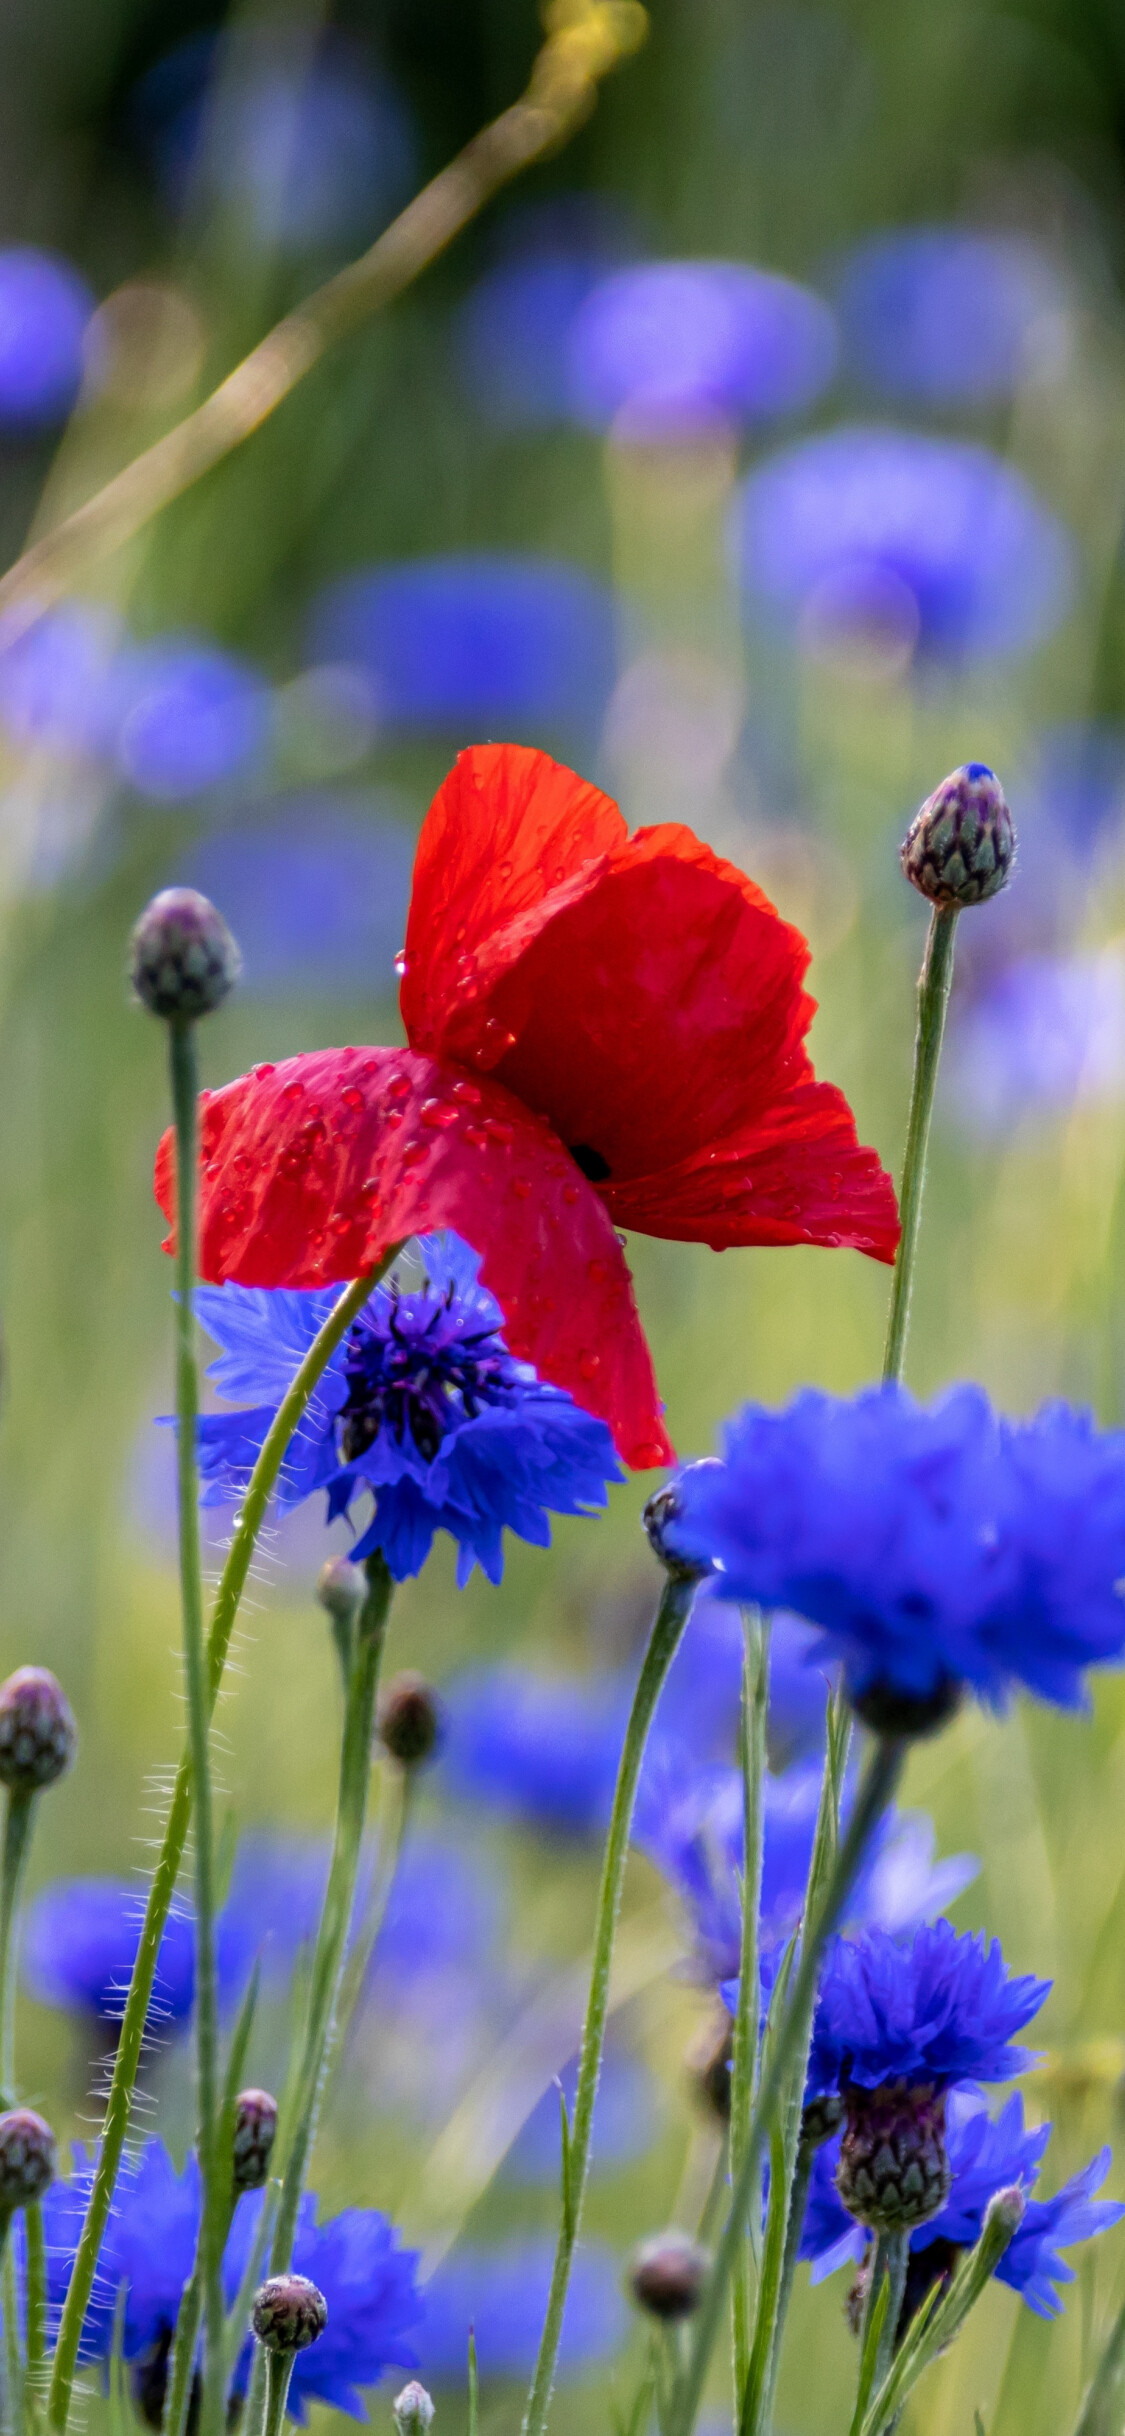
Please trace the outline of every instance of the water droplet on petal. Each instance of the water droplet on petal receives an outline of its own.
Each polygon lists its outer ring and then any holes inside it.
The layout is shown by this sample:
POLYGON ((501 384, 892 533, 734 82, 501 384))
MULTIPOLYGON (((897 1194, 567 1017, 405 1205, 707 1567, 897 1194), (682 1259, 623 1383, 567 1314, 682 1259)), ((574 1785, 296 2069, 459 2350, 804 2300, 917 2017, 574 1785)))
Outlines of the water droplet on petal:
POLYGON ((631 1467, 638 1469, 649 1469, 665 1463, 667 1459, 659 1445, 653 1441, 639 1441, 627 1451, 626 1460, 631 1467))
POLYGON ((468 1105, 474 1106, 480 1104, 481 1094, 479 1088, 471 1082, 463 1080, 459 1080, 452 1085, 452 1096, 468 1105))
POLYGON ((458 1110, 448 1103, 437 1098, 428 1098, 422 1105, 420 1112, 420 1122, 431 1130, 445 1130, 458 1123, 458 1110))
POLYGON ((341 1091, 341 1101, 343 1106, 355 1112, 362 1111, 365 1105, 365 1100, 362 1091, 354 1084, 349 1084, 341 1091))
POLYGON ((576 1204, 580 1197, 579 1188, 573 1183, 564 1184, 562 1197, 565 1203, 572 1205, 576 1204))
POLYGON ((412 1168, 423 1163, 428 1154, 427 1146, 413 1142, 407 1145, 402 1154, 401 1163, 404 1168, 412 1168))
POLYGON ((287 1082, 282 1088, 280 1095, 282 1101, 292 1105, 304 1097, 304 1085, 298 1080, 294 1079, 287 1082))
POLYGON ((489 1137, 481 1127, 469 1125, 465 1128, 464 1139, 470 1146, 480 1149, 487 1149, 489 1137))
POLYGON ((578 1361, 579 1372, 582 1378, 591 1382, 599 1373, 601 1366, 601 1357, 594 1351, 584 1351, 579 1354, 578 1361))
POLYGON ((512 1179, 511 1188, 514 1195, 524 1201, 530 1197, 532 1189, 531 1181, 526 1176, 517 1176, 512 1179))
POLYGON ((387 1095, 393 1100, 400 1099, 408 1096, 411 1088, 409 1077, 401 1071, 397 1070, 390 1075, 387 1081, 386 1088, 387 1095))
POLYGON ((513 867, 511 861, 502 861, 498 867, 500 878, 504 881, 511 879, 513 867))
POLYGON ((404 1121, 404 1110, 393 1106, 385 1112, 383 1121, 385 1125, 396 1127, 401 1125, 404 1121))
POLYGON ((253 1067, 252 1072, 254 1078, 260 1081, 266 1079, 276 1071, 275 1064, 268 1062, 261 1062, 253 1067))
POLYGON ((505 1121, 489 1117, 484 1120, 484 1130, 492 1142, 502 1147, 510 1145, 514 1138, 514 1127, 505 1121))

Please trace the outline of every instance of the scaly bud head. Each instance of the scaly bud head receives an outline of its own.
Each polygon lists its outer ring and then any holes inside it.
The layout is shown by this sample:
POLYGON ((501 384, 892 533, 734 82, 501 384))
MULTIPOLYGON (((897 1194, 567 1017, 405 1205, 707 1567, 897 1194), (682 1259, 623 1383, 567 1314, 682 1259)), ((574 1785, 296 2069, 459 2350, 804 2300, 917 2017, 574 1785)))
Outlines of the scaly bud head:
POLYGON ((1004 793, 992 770, 983 763, 969 763, 951 773, 921 807, 910 826, 901 849, 902 869, 909 880, 931 903, 944 908, 974 906, 999 892, 1007 884, 1015 853, 1015 833, 1004 793))
POLYGON ((413 2380, 402 2389, 393 2404, 393 2415, 397 2436, 426 2436, 435 2418, 435 2407, 430 2395, 418 2381, 413 2380))
POLYGON ((233 2189, 238 2194, 262 2187, 268 2178, 269 2165, 277 2130, 278 2106, 272 2095, 264 2090, 247 2088, 236 2097, 232 2148, 233 2189))
POLYGON ((404 1670, 392 1680, 380 1702, 378 1716, 378 1733, 388 1753, 407 1768, 419 1766, 433 1755, 441 1736, 441 1711, 435 1690, 420 1674, 404 1670))
POLYGON ((314 2343, 324 2331, 328 2316, 327 2305, 323 2295, 309 2279, 291 2272, 270 2279, 260 2287, 255 2297, 252 2314, 253 2331, 265 2349, 278 2353, 295 2353, 314 2343))
POLYGON ((995 2193, 987 2204, 981 2233, 994 2228, 1004 2233, 1009 2242, 1019 2228, 1026 2211, 1027 2201, 1025 2193, 1019 2185, 1011 2185, 995 2193))
POLYGON ((335 1624, 350 1624, 360 1601, 363 1590, 363 1578, 358 1568, 345 1557, 337 1557, 327 1561, 321 1568, 316 1585, 316 1597, 335 1624))
POLYGON ((648 2313, 666 2323, 680 2321, 693 2313, 699 2304, 710 2261, 708 2252, 693 2238, 672 2228, 642 2243, 634 2253, 629 2270, 629 2286, 636 2303, 648 2313))
POLYGON ((0 1687, 0 1781, 14 1792, 34 1793, 56 1781, 72 1765, 77 1741, 75 1722, 68 1703, 54 1675, 45 1669, 31 1666, 18 1669, 0 1687))
POLYGON ((676 1547, 676 1527, 681 1517, 683 1504, 679 1479, 702 1469, 718 1469, 718 1458, 702 1458, 700 1462, 684 1468, 684 1472, 651 1495, 643 1508, 642 1524, 654 1552, 672 1579, 690 1580, 702 1578, 709 1568, 706 1563, 691 1559, 676 1547))
POLYGON ((139 917, 131 937, 130 970, 135 995, 148 1011, 162 1018, 194 1021, 220 1006, 240 974, 240 952, 222 916, 206 897, 191 888, 168 888, 153 898, 139 917))
POLYGON ((0 2215, 7 2216, 40 2197, 55 2178, 56 2144, 54 2133, 42 2117, 30 2109, 18 2108, 0 2115, 0 2215))
POLYGON ((834 2093, 825 2093, 806 2103, 802 2111, 800 2131, 801 2140, 807 2149, 819 2147, 834 2135, 843 2120, 845 2111, 843 2098, 834 2093))
POLYGON ((853 2217, 879 2234, 914 2228, 939 2213, 950 2193, 951 2173, 945 2142, 946 2090, 898 2081, 870 2090, 850 2084, 844 2091, 846 2122, 836 2174, 836 2187, 844 2206, 853 2217))

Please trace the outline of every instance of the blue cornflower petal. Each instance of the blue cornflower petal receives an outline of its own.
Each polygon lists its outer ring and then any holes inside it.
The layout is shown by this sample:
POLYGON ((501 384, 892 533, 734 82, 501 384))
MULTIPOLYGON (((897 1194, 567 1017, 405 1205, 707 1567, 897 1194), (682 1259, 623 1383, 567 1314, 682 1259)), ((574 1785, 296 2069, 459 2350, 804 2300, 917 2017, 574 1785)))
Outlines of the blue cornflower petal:
POLYGON ((1016 1682, 1061 1705, 1080 1705, 1086 1667, 1119 1659, 1125 1647, 1125 1432, 1098 1433, 1091 1417, 1055 1402, 1024 1423, 995 1415, 982 1390, 962 1385, 923 1408, 902 1388, 883 1385, 846 1400, 807 1390, 780 1414, 749 1404, 725 1428, 722 1464, 693 1466, 683 1476, 677 1549, 717 1568, 716 1592, 723 1597, 795 1608, 818 1628, 824 1655, 841 1660, 852 1696, 876 1686, 906 1697, 925 1699, 962 1681, 997 1705, 1016 1682))
POLYGON ((947 2088, 959 2081, 1004 2081, 1026 2068, 1032 2058, 1012 2040, 1042 2006, 1052 1984, 1029 1975, 1009 1978, 998 1941, 988 1944, 982 1935, 959 1936, 947 1919, 919 1925, 908 1942, 871 1927, 855 1938, 837 1937, 828 1948, 821 1976, 809 2069, 809 2095, 850 2085, 870 2090, 898 2080, 947 2088))
MULTIPOLYGON (((30 1991, 40 2002, 97 2020, 116 2021, 121 2018, 140 1935, 146 1896, 137 1885, 107 1879, 77 1878, 46 1887, 30 1905, 23 1941, 23 1968, 30 1991)), ((194 1988, 194 1929, 191 1919, 176 1911, 169 1918, 161 1942, 149 2020, 150 2027, 183 2025, 190 2015, 194 1988)))
MULTIPOLYGON (((360 1527, 353 1553, 358 1561, 379 1550, 396 1580, 418 1573, 440 1529, 455 1540, 462 1583, 477 1563, 494 1583, 501 1578, 505 1529, 537 1546, 550 1544, 549 1513, 588 1514, 605 1504, 607 1482, 622 1477, 607 1427, 507 1352, 499 1307, 479 1282, 479 1258, 457 1238, 443 1233, 418 1240, 421 1282, 414 1285, 409 1263, 376 1289, 333 1358, 283 1460, 278 1505, 289 1509, 319 1488, 328 1491, 328 1520, 348 1511, 360 1495, 374 1494, 374 1514, 360 1527)), ((199 1293, 199 1315, 222 1349, 208 1373, 223 1394, 251 1399, 249 1409, 202 1417, 198 1451, 205 1503, 241 1496, 276 1410, 335 1298, 331 1293, 252 1289, 229 1284, 199 1293)))

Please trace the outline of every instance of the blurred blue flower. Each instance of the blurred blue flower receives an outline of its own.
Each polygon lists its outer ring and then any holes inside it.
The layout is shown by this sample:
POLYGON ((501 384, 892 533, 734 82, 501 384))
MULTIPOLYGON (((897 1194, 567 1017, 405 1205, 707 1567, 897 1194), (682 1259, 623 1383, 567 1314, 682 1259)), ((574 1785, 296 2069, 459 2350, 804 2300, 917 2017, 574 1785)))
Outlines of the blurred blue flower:
POLYGON ((998 1940, 988 1944, 982 1935, 959 1935, 947 1919, 920 1924, 907 1940, 871 1925, 854 1937, 836 1936, 825 1955, 818 1994, 807 2083, 808 2097, 851 2087, 869 2091, 900 2082, 941 2090, 961 2081, 1004 2081, 1028 2067, 1032 2055, 1012 2041, 1045 2002, 1051 1983, 1031 1976, 1009 1977, 998 1940))
MULTIPOLYGON (((376 1509, 351 1550, 357 1562, 379 1550, 396 1581, 420 1572, 439 1528, 458 1546, 458 1581, 463 1584, 477 1563, 492 1582, 502 1578, 504 1528, 540 1547, 550 1544, 548 1513, 586 1514, 606 1503, 606 1483, 621 1476, 608 1429, 507 1353, 498 1305, 478 1282, 479 1257, 450 1233, 419 1239, 423 1278, 415 1291, 397 1274, 378 1287, 325 1371, 316 1398, 284 1457, 276 1502, 283 1511, 323 1488, 329 1521, 348 1511, 356 1497, 373 1492, 376 1509)), ((208 1372, 223 1395, 258 1399, 249 1410, 200 1418, 199 1449, 203 1503, 233 1502, 244 1492, 274 1412, 335 1299, 335 1289, 305 1292, 227 1286, 198 1292, 199 1319, 224 1350, 208 1372)))
POLYGON ((111 752, 117 723, 112 680, 120 644, 121 620, 106 606, 72 599, 55 604, 22 633, 0 625, 0 717, 16 743, 64 754, 102 755, 111 752))
POLYGON ((669 261, 622 269, 601 280, 578 309, 570 328, 568 352, 571 396, 576 417, 598 429, 617 423, 627 435, 643 439, 675 434, 713 421, 756 422, 803 409, 821 393, 835 368, 836 334, 832 313, 817 296, 787 279, 734 261, 669 261))
MULTIPOLYGON (((289 2417, 303 2424, 311 2401, 321 2400, 355 2418, 366 2417, 359 2390, 378 2383, 387 2367, 414 2369, 418 2359, 411 2340, 424 2308, 416 2283, 417 2253, 401 2249, 396 2231, 379 2211, 350 2209, 318 2225, 318 2201, 311 2192, 302 2199, 294 2246, 293 2267, 316 2283, 328 2302, 329 2324, 319 2344, 297 2356, 287 2407, 289 2417)), ((117 2289, 126 2286, 122 2353, 134 2366, 134 2388, 149 2424, 158 2425, 171 2343, 184 2285, 192 2267, 199 2222, 200 2178, 194 2155, 178 2173, 161 2142, 152 2139, 118 2176, 114 2210, 99 2262, 99 2302, 88 2316, 83 2355, 86 2360, 108 2357, 117 2289)), ((76 2150, 73 2181, 52 2186, 44 2216, 49 2269, 48 2314, 52 2333, 56 2327, 81 2221, 78 2204, 89 2186, 89 2161, 76 2150)), ((236 2298, 262 2204, 261 2192, 240 2201, 224 2257, 224 2284, 229 2305, 236 2298)), ((246 2392, 253 2341, 248 2332, 234 2378, 234 2392, 246 2392)))
MULTIPOLYGON (((604 2054, 595 2107, 592 2160, 594 2172, 624 2165, 647 2153, 660 2129, 659 2097, 653 2077, 637 2057, 610 2043, 604 2054)), ((503 2180, 510 2184, 531 2185, 544 2182, 558 2188, 561 2165, 560 2087, 566 2098, 569 2114, 573 2119, 578 2060, 575 2056, 536 2105, 503 2161, 503 2180)))
POLYGON ((96 301, 81 275, 61 257, 31 246, 0 246, 0 428, 17 431, 64 421, 76 403, 83 372, 83 342, 96 301))
MULTIPOLYGON (((949 2272, 958 2251, 976 2244, 989 2200, 998 2190, 1018 2184, 1029 2196, 1025 2215, 996 2272, 1042 2318, 1060 2313, 1063 2304, 1054 2286, 1073 2281, 1075 2273, 1059 2252, 1108 2228, 1125 2213, 1120 2203, 1094 2200, 1109 2168, 1110 2152, 1105 2149, 1048 2200, 1031 2198, 1051 2132, 1050 2123, 1034 2129, 1025 2128, 1021 2096, 1014 2093, 995 2119, 990 2116, 981 2096, 955 2089, 948 2101, 946 2145, 953 2178, 949 2199, 940 2213, 912 2231, 910 2249, 925 2275, 928 2253, 933 2254, 933 2272, 949 2272)), ((847 2260, 862 2259, 868 2235, 846 2212, 834 2186, 839 2139, 817 2150, 799 2254, 812 2263, 814 2284, 847 2260)))
POLYGON ((1059 848, 1086 862, 1105 842, 1117 846, 1125 820, 1125 726, 1108 721, 1063 720, 1042 729, 1034 739, 1028 764, 1020 773, 1018 786, 1020 871, 1021 885, 1025 884, 1030 851, 1044 867, 1049 863, 1057 880, 1059 848))
MULTIPOLYGON (((29 1989, 38 2001, 95 2021, 120 2021, 141 1931, 146 1895, 138 1885, 98 1878, 74 1878, 46 1886, 30 1904, 23 1941, 23 1970, 29 1989)), ((194 1930, 191 1918, 174 1911, 168 1920, 161 1943, 148 2027, 181 2028, 190 2016, 194 1985, 194 1930)))
POLYGON ((374 72, 359 46, 334 29, 315 44, 289 44, 273 30, 243 31, 228 45, 212 34, 195 35, 178 44, 144 76, 133 97, 133 124, 174 209, 198 212, 223 208, 241 238, 296 254, 367 242, 408 197, 416 181, 417 145, 414 124, 402 96, 383 71, 374 72))
POLYGON ((127 646, 119 657, 114 678, 118 717, 115 753, 122 776, 139 791, 158 800, 176 801, 242 773, 265 753, 272 719, 269 690, 255 671, 216 646, 188 636, 165 635, 152 642, 127 646))
MULTIPOLYGON (((473 2327, 482 2378, 525 2378, 534 2364, 551 2275, 555 2242, 543 2234, 522 2234, 492 2248, 461 2246, 439 2267, 425 2291, 425 2318, 416 2338, 423 2380, 428 2383, 464 2383, 469 2329, 473 2327)), ((574 2257, 560 2352, 560 2373, 576 2377, 612 2355, 627 2333, 627 2316, 621 2296, 619 2263, 602 2244, 585 2240, 574 2257)))
POLYGON ((1125 1096, 1125 955, 1114 944, 1098 952, 1027 955, 992 974, 978 991, 955 1009, 942 1084, 946 1112, 971 1133, 986 1139, 1001 1136, 1028 1120, 1049 1120, 1083 1104, 1119 1104, 1125 1096))
POLYGON ((1067 294, 1060 277, 1041 250, 1025 238, 937 225, 894 230, 868 239, 853 251, 844 266, 836 298, 849 360, 862 379, 891 398, 946 406, 1008 397, 1030 377, 1062 368, 1067 348, 1067 294))
MULTIPOLYGON (((687 1908, 694 1936, 694 1965, 699 1978, 715 1986, 737 1973, 740 1953, 743 1840, 743 1790, 739 1770, 694 1766, 674 1745, 659 1742, 641 1779, 633 1841, 666 1878, 687 1908)), ((977 1874, 977 1860, 964 1854, 935 1862, 933 1824, 924 1814, 892 1812, 885 1820, 853 1895, 848 1918, 899 1933, 944 1909, 977 1874)), ((772 1946, 791 1932, 800 1917, 811 1858, 822 1772, 816 1761, 764 1779, 764 1838, 761 1919, 765 1938, 772 1946)), ((845 1793, 845 1813, 854 1797, 854 1778, 845 1793)))
POLYGON ((224 831, 198 846, 181 876, 221 906, 244 954, 240 990, 330 993, 361 990, 367 995, 396 988, 392 963, 405 931, 414 841, 404 824, 384 815, 379 796, 307 793, 288 798, 261 822, 224 831))
POLYGON ((455 325, 460 368, 480 413, 502 428, 547 427, 567 420, 572 412, 568 359, 569 336, 576 315, 598 282, 637 250, 637 238, 609 197, 571 194, 548 206, 516 214, 505 229, 503 253, 463 300, 455 325))
POLYGON ((763 615, 807 641, 875 630, 926 656, 947 660, 1027 652, 1048 638, 1068 612, 1077 564, 1071 538, 1014 467, 974 443, 856 425, 807 439, 776 455, 748 477, 737 499, 732 532, 742 585, 763 615))
POLYGON ((883 1385, 844 1399, 807 1389, 779 1414, 750 1403, 724 1427, 722 1463, 689 1467, 683 1474, 675 1548, 698 1561, 717 1565, 717 1587, 727 1599, 790 1604, 817 1626, 826 1656, 842 1660, 852 1697, 879 1692, 928 1702, 964 1682, 996 1704, 1018 1683, 1064 1706, 1082 1703, 1086 1667, 1119 1659, 1125 1646, 1125 1433, 1098 1433, 1091 1417, 1057 1403, 1018 1423, 994 1414, 982 1390, 961 1385, 923 1408, 902 1388, 883 1385))
POLYGON ((394 728, 451 729, 463 738, 481 731, 502 732, 518 741, 540 730, 598 730, 615 677, 615 612, 611 594, 575 565, 535 557, 482 552, 412 561, 347 577, 327 589, 313 608, 309 645, 314 660, 362 666, 380 717, 394 728))

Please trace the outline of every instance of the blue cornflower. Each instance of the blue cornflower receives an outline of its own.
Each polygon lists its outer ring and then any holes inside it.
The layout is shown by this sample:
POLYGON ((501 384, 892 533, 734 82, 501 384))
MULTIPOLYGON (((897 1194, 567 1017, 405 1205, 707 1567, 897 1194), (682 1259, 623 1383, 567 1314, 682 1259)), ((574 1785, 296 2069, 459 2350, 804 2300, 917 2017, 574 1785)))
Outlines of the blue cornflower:
MULTIPOLYGON (((507 1352, 499 1306, 478 1282, 479 1258, 454 1235, 419 1238, 424 1277, 413 1290, 397 1275, 376 1289, 323 1374, 318 1391, 285 1455, 277 1495, 282 1511, 323 1488, 330 1522, 369 1490, 376 1506, 350 1553, 358 1561, 379 1551, 396 1581, 420 1572, 439 1528, 458 1544, 458 1582, 464 1584, 477 1562, 493 1583, 502 1577, 504 1528, 539 1546, 550 1544, 549 1512, 585 1515, 606 1502, 606 1483, 622 1477, 607 1427, 507 1352)), ((245 1288, 229 1284, 197 1294, 200 1317, 223 1351, 208 1373, 225 1396, 253 1399, 250 1410, 204 1416, 198 1425, 203 1502, 220 1503, 242 1495, 279 1402, 337 1296, 336 1290, 304 1292, 245 1288)))
POLYGON ((1007 397, 1031 375, 1063 367, 1069 342, 1066 289, 1046 255, 1026 238, 954 227, 916 226, 868 237, 846 260, 837 297, 848 355, 861 377, 893 399, 920 399, 939 407, 1007 397))
POLYGON ((572 407, 578 419, 600 430, 615 426, 635 438, 673 437, 715 422, 757 422, 805 409, 824 389, 836 364, 836 333, 833 315, 819 297, 785 277, 740 262, 673 260, 619 268, 600 281, 578 307, 566 338, 572 407))
POLYGON ((1119 1659, 1125 1646, 1125 1433, 1098 1433, 1091 1417, 1056 1402, 1025 1423, 995 1416, 982 1390, 962 1385, 923 1408, 902 1388, 884 1385, 846 1400, 806 1390, 782 1413, 749 1404, 725 1427, 723 1463, 691 1467, 684 1475, 674 1544, 684 1555, 716 1567, 723 1597, 792 1606, 818 1627, 823 1654, 842 1661, 849 1695, 878 1724, 905 1707, 898 1731, 909 1725, 913 1704, 939 1718, 965 1683, 996 1705, 1016 1682, 1061 1705, 1080 1705, 1085 1667, 1119 1659))
POLYGON ((368 993, 382 981, 388 996, 394 988, 393 961, 405 930, 413 852, 413 832, 395 813, 395 800, 375 794, 311 790, 277 800, 265 819, 223 830, 198 846, 176 875, 223 907, 244 956, 241 992, 331 995, 368 993))
POLYGON ((65 421, 77 398, 85 366, 85 344, 96 301, 81 275, 62 257, 29 245, 0 247, 0 428, 25 431, 65 421))
POLYGON ((959 1935, 945 1918, 918 1927, 907 1941, 874 1926, 856 1937, 838 1936, 829 1947, 821 1975, 809 2068, 809 2095, 829 2090, 876 2090, 891 2084, 926 2085, 939 2092, 961 2081, 1004 2081, 1026 2068, 1032 2057, 1012 2040, 1044 2003, 1051 1983, 1031 1976, 1009 1977, 999 1943, 974 1934, 959 1935))
POLYGON ((630 1696, 630 1686, 617 1674, 584 1679, 538 1675, 513 1665, 468 1672, 446 1695, 442 1767, 449 1786, 458 1794, 483 1801, 503 1815, 532 1820, 551 1831, 568 1834, 599 1833, 608 1821, 630 1696))
MULTIPOLYGON (((425 2318, 416 2338, 425 2382, 464 2384, 469 2329, 473 2327, 482 2377, 525 2379, 534 2362, 550 2283, 554 2244, 547 2236, 521 2235, 493 2248, 459 2247, 436 2271, 425 2292, 425 2318)), ((614 2353, 627 2331, 627 2316, 621 2296, 619 2263, 604 2245, 585 2241, 575 2255, 563 2326, 560 2360, 561 2373, 576 2376, 614 2353)))
MULTIPOLYGON (((1059 2252, 1107 2229, 1125 2214, 1122 2204, 1094 2198, 1109 2169, 1110 2153, 1106 2148, 1047 2201, 1032 2196, 1052 2127, 1025 2128, 1022 2099, 1015 2092, 995 2119, 975 2092, 958 2090, 950 2094, 947 2113, 947 2148, 952 2180, 948 2200, 940 2212, 910 2234, 912 2273, 907 2297, 915 2306, 934 2277, 950 2272, 959 2251, 973 2246, 979 2238, 987 2205, 997 2190, 1018 2185, 1029 2197, 1024 2216, 996 2271, 998 2279, 1017 2291, 1035 2314, 1045 2318, 1060 2313, 1063 2302, 1054 2287, 1074 2280, 1074 2272, 1059 2252)), ((799 2254, 812 2264, 812 2281, 818 2282, 847 2260, 862 2260, 869 2235, 844 2209, 835 2185, 840 2144, 836 2140, 819 2149, 814 2162, 799 2254)))
MULTIPOLYGON (((351 2209, 318 2224, 316 2198, 308 2193, 302 2201, 294 2247, 294 2268, 318 2284, 328 2303, 329 2325, 320 2345, 298 2357, 287 2407, 290 2417, 303 2423, 310 2400, 322 2400, 354 2417, 364 2417, 359 2389, 376 2384, 388 2367, 414 2369, 419 2364, 411 2339, 424 2309, 416 2281, 417 2254, 400 2248, 395 2230, 379 2211, 351 2209)), ((126 2285, 122 2354, 132 2366, 135 2397, 148 2423, 159 2427, 171 2344, 183 2287, 192 2267, 199 2222, 201 2180, 194 2155, 178 2173, 161 2141, 149 2141, 137 2163, 126 2166, 118 2180, 115 2209, 99 2266, 98 2300, 87 2316, 84 2359, 106 2359, 110 2348, 117 2290, 126 2285)), ((49 2318, 53 2328, 65 2292, 91 2169, 87 2159, 77 2151, 74 2179, 52 2186, 45 2225, 49 2266, 49 2318)), ((229 2304, 236 2299, 263 2200, 259 2192, 240 2201, 224 2257, 224 2283, 229 2304)), ((234 2378, 234 2392, 245 2392, 253 2343, 248 2332, 234 2378)))
MULTIPOLYGON (((30 1905, 23 1941, 23 1966, 30 1991, 41 2002, 96 2021, 120 2021, 143 1923, 145 1895, 135 1884, 99 1878, 77 1878, 47 1886, 30 1905)), ((148 2026, 181 2027, 190 2016, 194 1986, 194 1928, 190 1917, 175 1911, 169 1918, 162 1937, 148 2026)))
POLYGON ((1022 1123, 1049 1120, 1079 1105, 1119 1105, 1125 1095, 1125 959, 1118 944, 1096 951, 1024 955, 995 974, 959 1013, 951 1031, 944 1092, 947 1109, 967 1130, 985 1138, 1003 1136, 1022 1123))
POLYGON ((1064 618, 1075 586, 1075 553, 1070 536, 1011 464, 976 443, 874 426, 852 426, 804 439, 770 459, 747 478, 734 505, 733 546, 745 588, 765 617, 810 645, 855 634, 884 636, 898 655, 957 662, 967 656, 1019 655, 1038 646, 1064 618))
MULTIPOLYGON (((637 1845, 669 1881, 686 1906, 693 1930, 695 1970, 704 1982, 717 1986, 737 1973, 740 1949, 743 1842, 743 1789, 739 1770, 695 1766, 669 1743, 657 1743, 642 1777, 634 1834, 637 1845)), ((943 1909, 973 1879, 979 1866, 970 1854, 934 1862, 934 1826, 923 1814, 892 1812, 884 1821, 851 1900, 848 1916, 853 1923, 872 1922, 891 1932, 902 1932, 943 1909)), ((761 1920, 770 1947, 789 1935, 800 1917, 811 1858, 821 1781, 820 1765, 796 1765, 781 1777, 767 1776, 764 1786, 764 1838, 761 1920)), ((854 1793, 854 1779, 845 1793, 845 1815, 854 1793)))

